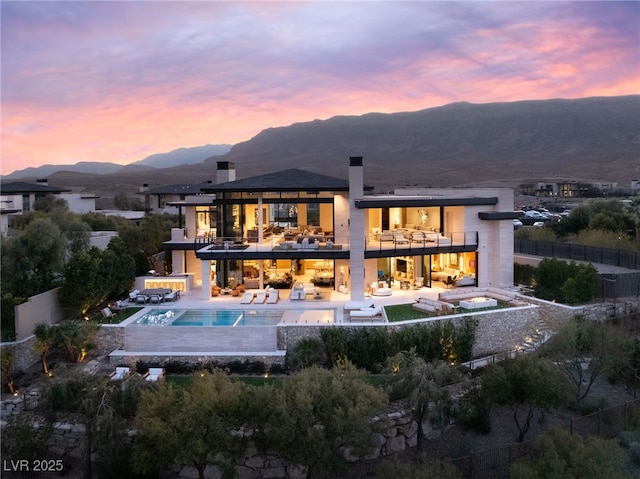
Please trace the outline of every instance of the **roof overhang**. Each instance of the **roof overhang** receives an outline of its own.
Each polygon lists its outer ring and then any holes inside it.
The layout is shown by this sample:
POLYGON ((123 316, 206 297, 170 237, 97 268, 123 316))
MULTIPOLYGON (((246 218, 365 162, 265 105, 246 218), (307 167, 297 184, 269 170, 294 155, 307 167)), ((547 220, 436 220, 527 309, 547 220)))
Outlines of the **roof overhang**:
POLYGON ((458 198, 446 197, 399 197, 388 196, 384 197, 377 197, 355 200, 355 206, 360 209, 373 208, 406 207, 450 206, 468 206, 495 205, 499 202, 497 197, 462 197, 458 198))
POLYGON ((521 216, 516 212, 479 212, 478 215, 479 219, 484 220, 508 220, 517 219, 521 216))

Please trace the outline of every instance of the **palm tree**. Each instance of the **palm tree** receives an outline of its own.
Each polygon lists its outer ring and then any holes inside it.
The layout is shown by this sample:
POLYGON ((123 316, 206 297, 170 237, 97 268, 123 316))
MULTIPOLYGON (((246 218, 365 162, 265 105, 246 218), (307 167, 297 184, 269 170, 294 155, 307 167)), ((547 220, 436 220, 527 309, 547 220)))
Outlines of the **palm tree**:
POLYGON ((50 349, 53 338, 54 328, 46 323, 38 323, 34 330, 35 339, 34 350, 40 357, 44 373, 49 375, 49 370, 46 357, 50 349))

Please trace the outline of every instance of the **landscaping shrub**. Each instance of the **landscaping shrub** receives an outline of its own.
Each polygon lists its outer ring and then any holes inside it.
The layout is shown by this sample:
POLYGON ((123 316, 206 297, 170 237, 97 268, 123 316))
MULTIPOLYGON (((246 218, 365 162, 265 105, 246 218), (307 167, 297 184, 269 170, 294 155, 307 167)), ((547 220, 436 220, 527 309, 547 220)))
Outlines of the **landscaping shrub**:
POLYGON ((321 338, 324 344, 328 360, 331 366, 335 365, 338 361, 347 357, 347 333, 344 328, 323 328, 321 331, 321 338))
POLYGON ((515 263, 514 266, 514 283, 517 284, 529 285, 533 285, 534 281, 535 270, 536 268, 530 265, 520 264, 515 263))
POLYGON ((294 369, 303 369, 312 366, 323 366, 326 362, 326 354, 324 349, 324 345, 320 339, 309 337, 300 340, 294 349, 291 355, 291 364, 294 369))
POLYGON ((378 372, 383 368, 388 356, 388 340, 389 336, 385 328, 359 328, 350 333, 347 346, 348 351, 347 353, 356 367, 368 370, 372 372, 378 372))
POLYGON ((475 330, 477 322, 469 318, 465 318, 460 326, 456 327, 451 320, 435 322, 429 325, 418 325, 396 329, 384 328, 356 328, 349 330, 342 328, 325 328, 320 333, 331 365, 341 358, 347 358, 358 367, 374 373, 379 372, 388 358, 402 351, 415 350, 416 355, 428 362, 438 359, 445 360, 450 363, 458 363, 470 360, 475 339, 475 330))
POLYGON ((588 302, 595 297, 598 291, 598 273, 593 265, 576 264, 573 260, 569 263, 552 258, 544 258, 539 264, 535 272, 535 293, 537 297, 548 300, 556 300, 560 302, 572 304, 588 302))

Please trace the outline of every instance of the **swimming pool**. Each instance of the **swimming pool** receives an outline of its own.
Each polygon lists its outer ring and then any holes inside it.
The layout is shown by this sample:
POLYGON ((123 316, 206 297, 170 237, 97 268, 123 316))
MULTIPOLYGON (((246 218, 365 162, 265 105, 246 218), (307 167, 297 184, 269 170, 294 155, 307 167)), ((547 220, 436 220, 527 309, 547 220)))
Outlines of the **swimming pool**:
POLYGON ((223 309, 189 310, 156 309, 145 313, 131 324, 146 325, 175 326, 225 326, 229 327, 246 326, 274 326, 281 322, 293 324, 311 324, 334 323, 335 310, 229 310, 223 309))
POLYGON ((272 326, 278 324, 284 312, 271 310, 267 311, 245 310, 154 310, 144 314, 133 324, 150 325, 183 326, 272 326))

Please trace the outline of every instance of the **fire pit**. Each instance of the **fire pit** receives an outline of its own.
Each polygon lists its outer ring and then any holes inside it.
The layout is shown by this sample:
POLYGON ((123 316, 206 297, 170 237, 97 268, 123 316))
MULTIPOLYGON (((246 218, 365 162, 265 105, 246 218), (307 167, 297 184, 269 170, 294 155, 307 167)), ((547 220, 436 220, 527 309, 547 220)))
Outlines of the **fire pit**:
POLYGON ((475 297, 468 299, 459 301, 459 306, 466 309, 478 309, 483 308, 494 307, 498 305, 497 300, 493 298, 483 297, 475 297))

